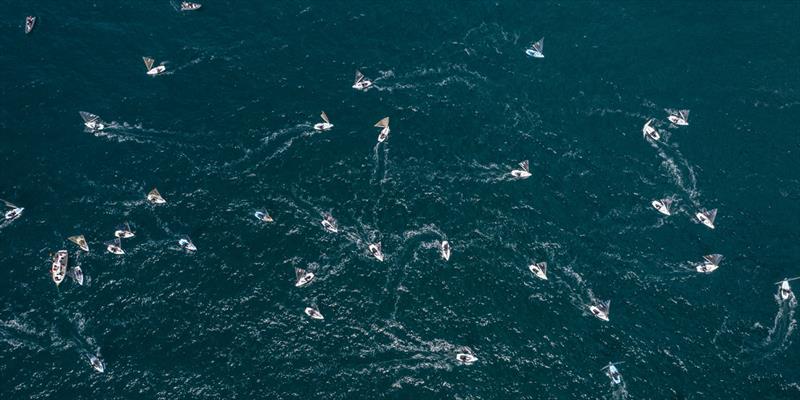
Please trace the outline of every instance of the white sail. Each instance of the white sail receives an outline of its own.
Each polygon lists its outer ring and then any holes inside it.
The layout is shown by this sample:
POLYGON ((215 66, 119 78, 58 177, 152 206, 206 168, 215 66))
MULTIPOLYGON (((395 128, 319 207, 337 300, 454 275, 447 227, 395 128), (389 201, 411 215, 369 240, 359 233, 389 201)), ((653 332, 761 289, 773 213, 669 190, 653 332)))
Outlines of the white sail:
POLYGON ((79 111, 80 116, 81 116, 85 123, 91 123, 99 121, 99 116, 83 111, 79 111))
POLYGON ((544 38, 541 38, 541 39, 533 44, 532 47, 533 50, 539 53, 542 53, 543 49, 543 44, 544 38))
POLYGON ((325 112, 323 111, 320 116, 321 116, 322 120, 326 123, 330 123, 329 119, 325 112))
POLYGON ((683 109, 685 110, 679 110, 678 112, 678 116, 685 121, 688 121, 690 110, 689 110, 683 109))
POLYGON ((357 84, 363 80, 364 80, 364 75, 358 70, 356 70, 355 75, 355 79, 354 84, 357 84))
POLYGON ((161 195, 159 191, 155 188, 149 192, 147 196, 148 201, 158 204, 163 203, 165 202, 164 198, 161 195))
POLYGON ((529 161, 527 160, 525 160, 521 162, 520 161, 519 165, 524 171, 529 172, 529 161))
POLYGON ((7 207, 14 209, 17 209, 18 207, 12 203, 8 201, 4 200, 2 200, 3 202, 6 206, 7 207))
POLYGON ((717 214, 717 209, 712 209, 712 210, 704 212, 704 213, 711 223, 713 223, 717 214))
POLYGON ((300 281, 306 274, 306 272, 304 269, 295 267, 296 277, 296 281, 300 281))
POLYGON ((377 127, 384 128, 389 126, 389 122, 390 118, 389 117, 385 117, 379 121, 373 126, 377 127))
POLYGON ((710 254, 712 255, 707 255, 703 257, 709 264, 713 265, 718 266, 722 259, 723 259, 723 255, 719 254, 710 254))
POLYGON ((151 70, 155 60, 153 58, 147 57, 143 57, 143 60, 146 67, 149 72, 151 70))

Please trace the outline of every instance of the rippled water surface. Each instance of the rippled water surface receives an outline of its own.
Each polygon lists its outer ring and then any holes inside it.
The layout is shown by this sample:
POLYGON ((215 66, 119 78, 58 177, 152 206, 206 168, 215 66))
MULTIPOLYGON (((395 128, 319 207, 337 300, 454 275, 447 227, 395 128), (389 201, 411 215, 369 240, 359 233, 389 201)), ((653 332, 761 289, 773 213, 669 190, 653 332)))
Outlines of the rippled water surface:
POLYGON ((780 302, 774 281, 799 275, 800 205, 800 4, 794 2, 655 3, 651 2, 243 2, 207 0, 199 12, 182 13, 169 1, 105 2, 6 2, 0 12, 0 57, 4 72, 0 85, 0 197, 26 208, 22 217, 0 227, 0 399, 303 399, 537 399, 541 398, 788 399, 800 397, 796 301, 780 302), (49 277, 50 253, 69 248, 71 265, 80 264, 87 279, 82 288, 69 278, 57 288, 49 277), (131 221, 137 236, 122 242, 127 254, 113 257, 102 245, 122 222, 131 221), (111 125, 102 132, 85 132, 77 111, 97 113, 111 125), (717 272, 695 273, 694 266, 712 252, 726 256, 717 272), (705 228, 692 218, 699 208, 719 208, 715 231, 705 228), (140 57, 149 55, 167 66, 165 76, 147 77, 140 57), (594 319, 586 305, 611 299, 611 322, 594 319), (670 125, 667 109, 691 109, 689 127, 670 125), (673 197, 673 215, 666 218, 650 207, 651 199, 673 197), (305 288, 294 287, 295 266, 313 271, 317 278, 305 288), (625 383, 614 387, 600 368, 617 361, 625 383), (350 88, 356 68, 376 83, 362 93, 350 88), (524 49, 544 35, 545 59, 526 58, 524 49), (515 181, 508 172, 528 158, 533 177, 515 181), (390 139, 378 145, 376 120, 391 117, 390 139), (325 233, 319 222, 326 211, 338 218, 339 234, 325 233), (548 262, 548 281, 537 280, 527 268, 534 261, 548 262), (85 234, 92 252, 79 255, 67 236, 85 234), (644 140, 641 126, 651 117, 663 140, 644 140), (336 126, 326 133, 312 130, 322 109, 336 126), (455 354, 469 349, 480 359, 470 366, 455 363, 455 354), (26 14, 38 15, 39 25, 28 37, 21 31, 26 14), (157 186, 168 204, 150 205, 144 196, 157 186), (387 259, 373 260, 366 246, 380 240, 387 259), (199 251, 187 254, 176 243, 184 235, 191 236, 199 251), (105 373, 94 373, 87 359, 94 353, 106 363, 105 373), (453 244, 448 263, 437 253, 442 239, 453 244), (276 221, 265 225, 252 216, 263 207, 276 221), (302 312, 311 304, 326 317, 314 322, 302 312))

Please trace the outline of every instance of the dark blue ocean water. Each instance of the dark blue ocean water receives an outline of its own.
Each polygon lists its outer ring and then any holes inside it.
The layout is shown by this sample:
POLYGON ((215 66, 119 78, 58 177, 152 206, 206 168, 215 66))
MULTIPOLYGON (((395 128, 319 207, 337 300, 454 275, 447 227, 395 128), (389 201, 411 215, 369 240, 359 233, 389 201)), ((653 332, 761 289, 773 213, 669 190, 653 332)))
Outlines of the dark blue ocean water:
POLYGON ((774 281, 799 275, 800 203, 800 2, 520 2, 207 1, 198 13, 180 13, 170 1, 102 2, 3 2, 0 11, 0 197, 26 208, 22 217, 0 228, 0 398, 5 399, 441 399, 664 399, 800 399, 796 301, 780 302, 774 281), (68 279, 57 289, 49 277, 49 254, 66 247, 75 265, 76 248, 65 239, 77 233, 86 235, 92 251, 77 258, 87 278, 83 287, 68 279), (123 221, 131 221, 137 236, 124 242, 126 256, 105 253, 103 245, 123 221), (84 131, 78 111, 97 113, 112 126, 97 134, 84 131), (714 274, 698 274, 693 267, 711 252, 726 256, 714 274), (586 304, 612 299, 611 320, 607 324, 591 316, 586 304), (720 209, 713 232, 691 219, 701 207, 720 209), (154 78, 144 75, 143 55, 165 62, 169 73, 154 78), (610 361, 619 362, 625 384, 614 387, 600 369, 610 361), (306 288, 294 288, 294 267, 312 269, 318 278, 306 288), (673 216, 663 217, 649 206, 651 199, 674 196, 673 216), (356 68, 375 81, 374 89, 361 93, 350 88, 356 68), (691 109, 688 127, 669 125, 666 109, 691 109), (376 120, 391 116, 390 140, 376 146, 376 120), (544 35, 546 59, 526 58, 524 48, 544 35), (641 127, 651 117, 663 136, 658 143, 642 139, 641 127), (534 261, 547 261, 549 281, 536 280, 526 267, 534 261), (533 177, 511 180, 507 172, 529 158, 533 177), (333 212, 341 233, 327 234, 319 224, 323 212, 333 212), (324 109, 336 127, 322 134, 311 129, 324 109), (458 365, 453 356, 468 347, 480 360, 471 366, 458 365), (387 259, 381 264, 369 256, 367 244, 381 240, 387 259), (194 255, 179 250, 176 240, 189 234, 199 249, 194 255), (143 198, 155 186, 168 202, 154 207, 143 198), (444 263, 436 248, 445 239, 452 243, 453 257, 444 263), (105 374, 93 372, 87 355, 96 353, 106 364, 105 374), (32 35, 23 35, 24 18, 31 13, 40 19, 32 35), (268 209, 276 222, 264 225, 251 216, 259 208, 268 209), (302 310, 313 303, 326 317, 312 322, 302 310))

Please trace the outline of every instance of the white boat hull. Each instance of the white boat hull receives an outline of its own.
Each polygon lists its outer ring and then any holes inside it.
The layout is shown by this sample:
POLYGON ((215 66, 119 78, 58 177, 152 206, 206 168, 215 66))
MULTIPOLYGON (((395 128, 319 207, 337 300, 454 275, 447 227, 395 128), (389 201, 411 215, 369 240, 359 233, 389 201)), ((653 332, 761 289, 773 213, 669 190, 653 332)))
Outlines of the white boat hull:
POLYGON ((298 280, 295 285, 297 287, 302 287, 307 285, 313 280, 315 276, 314 274, 309 272, 298 280))
POLYGON ((698 213, 697 212, 696 217, 702 224, 711 229, 715 229, 715 226, 713 222, 707 217, 702 213, 698 213))
POLYGON ((532 175, 530 172, 522 170, 511 170, 511 175, 515 178, 521 179, 525 179, 531 176, 532 175))
POLYGON ((718 269, 719 267, 720 266, 708 263, 703 264, 696 267, 697 272, 704 273, 710 273, 718 269))
POLYGON ((548 279, 545 273, 535 265, 531 265, 530 264, 529 269, 537 278, 544 280, 548 280, 548 279))
POLYGON ((608 322, 609 318, 607 314, 603 312, 597 307, 592 305, 593 306, 589 306, 589 309, 595 317, 601 320, 608 322))
POLYGON ((544 58, 544 55, 540 52, 536 51, 532 49, 528 49, 525 51, 526 55, 527 55, 534 58, 544 58))
POLYGON ((670 115, 669 117, 668 115, 668 120, 672 123, 679 126, 687 126, 688 122, 679 117, 674 115, 670 115))
POLYGON ((113 254, 118 255, 123 255, 125 254, 124 250, 116 246, 112 245, 108 245, 107 247, 107 251, 113 254))
POLYGON ((657 200, 655 200, 651 202, 652 207, 656 209, 659 212, 667 216, 671 215, 670 211, 661 202, 657 200))
POLYGON ((329 123, 318 123, 314 125, 314 129, 318 131, 327 131, 333 128, 334 125, 329 123))
POLYGON ((24 210, 24 208, 14 208, 14 209, 7 211, 4 216, 6 220, 14 220, 18 218, 22 215, 22 213, 24 210))
POLYGON ((161 65, 159 65, 147 71, 147 75, 153 76, 161 74, 165 72, 166 68, 165 66, 161 65))
POLYGON ((323 320, 324 316, 317 310, 311 307, 307 307, 304 311, 306 315, 313 319, 318 320, 323 320))
POLYGON ((478 360, 474 355, 465 353, 460 353, 456 355, 457 362, 458 361, 463 364, 468 365, 472 364, 478 360))
POLYGON ((362 80, 362 81, 355 83, 352 87, 353 89, 361 91, 365 91, 366 90, 372 86, 372 82, 368 80, 362 80))
POLYGON ((441 254, 442 258, 446 261, 449 261, 449 259, 451 255, 451 250, 449 246, 449 242, 445 240, 442 244, 441 249, 441 254))
POLYGON ((324 219, 321 223, 325 230, 332 233, 338 233, 338 228, 334 226, 329 222, 325 220, 324 219))

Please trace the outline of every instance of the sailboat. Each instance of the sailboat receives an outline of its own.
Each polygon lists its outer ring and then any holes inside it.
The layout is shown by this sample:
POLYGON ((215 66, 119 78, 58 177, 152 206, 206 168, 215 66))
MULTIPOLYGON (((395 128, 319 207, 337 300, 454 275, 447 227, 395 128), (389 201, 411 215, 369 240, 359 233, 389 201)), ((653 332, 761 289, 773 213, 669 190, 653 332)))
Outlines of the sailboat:
POLYGON ((544 58, 543 49, 543 42, 544 38, 541 38, 540 40, 532 44, 530 48, 526 49, 525 53, 529 56, 536 58, 544 58))
POLYGON ((441 242, 440 250, 442 258, 446 261, 450 261, 449 260, 451 253, 451 248, 449 242, 445 240, 441 242))
POLYGON ((84 122, 85 127, 92 131, 101 130, 105 129, 105 125, 99 116, 83 111, 79 111, 79 113, 84 122))
POLYGON ((789 279, 785 278, 781 281, 774 284, 779 285, 780 298, 784 301, 788 300, 789 298, 793 296, 789 282, 793 280, 800 279, 800 277, 789 278, 789 279))
POLYGON ((68 237, 68 240, 79 246, 80 249, 86 252, 89 252, 89 249, 88 244, 84 236, 85 235, 75 235, 77 236, 72 236, 68 237))
POLYGON ((536 276, 540 279, 544 280, 548 280, 546 273, 547 273, 547 263, 545 262, 540 262, 529 265, 529 270, 536 276))
POLYGON ((100 359, 98 357, 94 356, 89 356, 89 358, 91 365, 97 372, 102 373, 104 372, 104 365, 100 359))
POLYGON ((113 254, 118 255, 124 255, 125 253, 121 246, 121 241, 118 237, 115 240, 104 243, 106 244, 107 251, 113 254))
POLYGON ((147 69, 147 75, 155 76, 165 72, 166 68, 164 65, 160 65, 153 67, 155 60, 149 57, 143 57, 144 63, 147 69))
POLYGON ((719 268, 719 264, 724 257, 720 254, 712 254, 710 255, 706 255, 702 258, 704 258, 704 262, 696 267, 697 272, 706 273, 710 273, 719 268))
POLYGON ((589 306, 589 309, 595 317, 604 321, 609 321, 610 303, 612 302, 609 300, 604 302, 600 301, 595 304, 589 306))
POLYGON ((366 79, 364 75, 358 70, 356 70, 355 75, 355 81, 351 88, 358 90, 363 91, 367 89, 372 86, 372 82, 368 79, 366 79))
POLYGON ((79 265, 76 265, 76 266, 72 268, 72 276, 78 284, 82 286, 84 282, 84 276, 82 270, 79 265))
POLYGON ((378 142, 383 142, 387 139, 390 132, 389 123, 390 118, 389 117, 385 117, 376 123, 376 124, 373 126, 382 128, 378 137, 378 142))
POLYGON ((660 135, 656 129, 651 126, 651 125, 654 121, 654 119, 649 119, 646 123, 642 128, 643 136, 648 137, 652 139, 657 141, 660 139, 660 135))
POLYGON ((155 188, 154 187, 147 195, 147 200, 154 204, 162 204, 166 203, 165 199, 161 196, 160 192, 155 188))
POLYGON ((320 131, 327 131, 333 128, 334 125, 330 123, 329 119, 327 115, 324 111, 322 111, 320 116, 324 122, 315 124, 313 129, 320 131))
POLYGON ((11 221, 19 218, 24 210, 24 208, 16 206, 12 203, 5 200, 2 200, 6 207, 11 208, 4 213, 4 217, 5 221, 11 221))
POLYGON ((652 207, 654 208, 659 212, 667 216, 671 216, 670 207, 673 202, 672 198, 665 198, 658 200, 653 200, 651 203, 652 207))
POLYGON ((259 210, 254 213, 255 218, 263 222, 273 222, 273 219, 266 210, 259 210))
POLYGON ((315 277, 315 273, 299 268, 295 268, 296 276, 296 280, 295 287, 302 287, 310 283, 315 277))
POLYGON ((34 29, 36 21, 36 17, 34 16, 27 16, 26 19, 25 26, 24 30, 25 34, 29 34, 34 29))
POLYGON ((460 363, 466 365, 470 365, 477 361, 478 359, 473 353, 471 350, 467 349, 463 352, 459 353, 456 354, 456 360, 460 363))
POLYGON ((316 308, 312 307, 306 307, 304 310, 305 314, 312 318, 313 319, 319 320, 323 320, 325 318, 324 317, 316 308))
POLYGON ((330 213, 325 213, 323 219, 321 223, 325 230, 326 230, 333 233, 337 233, 338 231, 337 223, 330 213))
MULTIPOLYGON (((620 373, 614 364, 610 362, 608 365, 600 370, 605 371, 606 375, 610 378, 613 384, 619 384, 623 381, 620 373)), ((625 362, 618 362, 617 365, 625 362)))
POLYGON ((527 178, 531 176, 531 174, 529 171, 529 162, 528 160, 524 160, 517 165, 519 165, 521 169, 514 169, 511 171, 511 175, 516 178, 523 179, 527 178))
POLYGON ((181 2, 180 7, 181 11, 192 11, 200 9, 203 6, 199 3, 188 2, 184 1, 185 2, 181 2))
POLYGON ((68 259, 68 254, 67 250, 59 250, 54 256, 52 261, 51 270, 51 275, 54 282, 58 287, 64 279, 66 275, 68 259))
POLYGON ((369 244, 368 248, 372 255, 379 261, 384 261, 384 256, 382 252, 381 246, 381 242, 378 242, 373 244, 369 244))
POLYGON ((703 210, 699 211, 701 212, 696 213, 696 217, 700 222, 706 226, 711 229, 715 229, 714 221, 717 214, 717 209, 713 209, 709 211, 703 210))
POLYGON ((188 236, 182 237, 184 238, 179 239, 178 243, 181 248, 187 251, 192 252, 197 251, 197 247, 196 247, 188 236))
POLYGON ((129 223, 125 223, 116 227, 114 234, 117 238, 127 239, 135 236, 134 232, 131 229, 129 223))
POLYGON ((683 109, 685 110, 679 110, 676 112, 671 112, 669 116, 668 115, 668 120, 672 123, 679 126, 687 126, 688 124, 689 110, 683 109))

